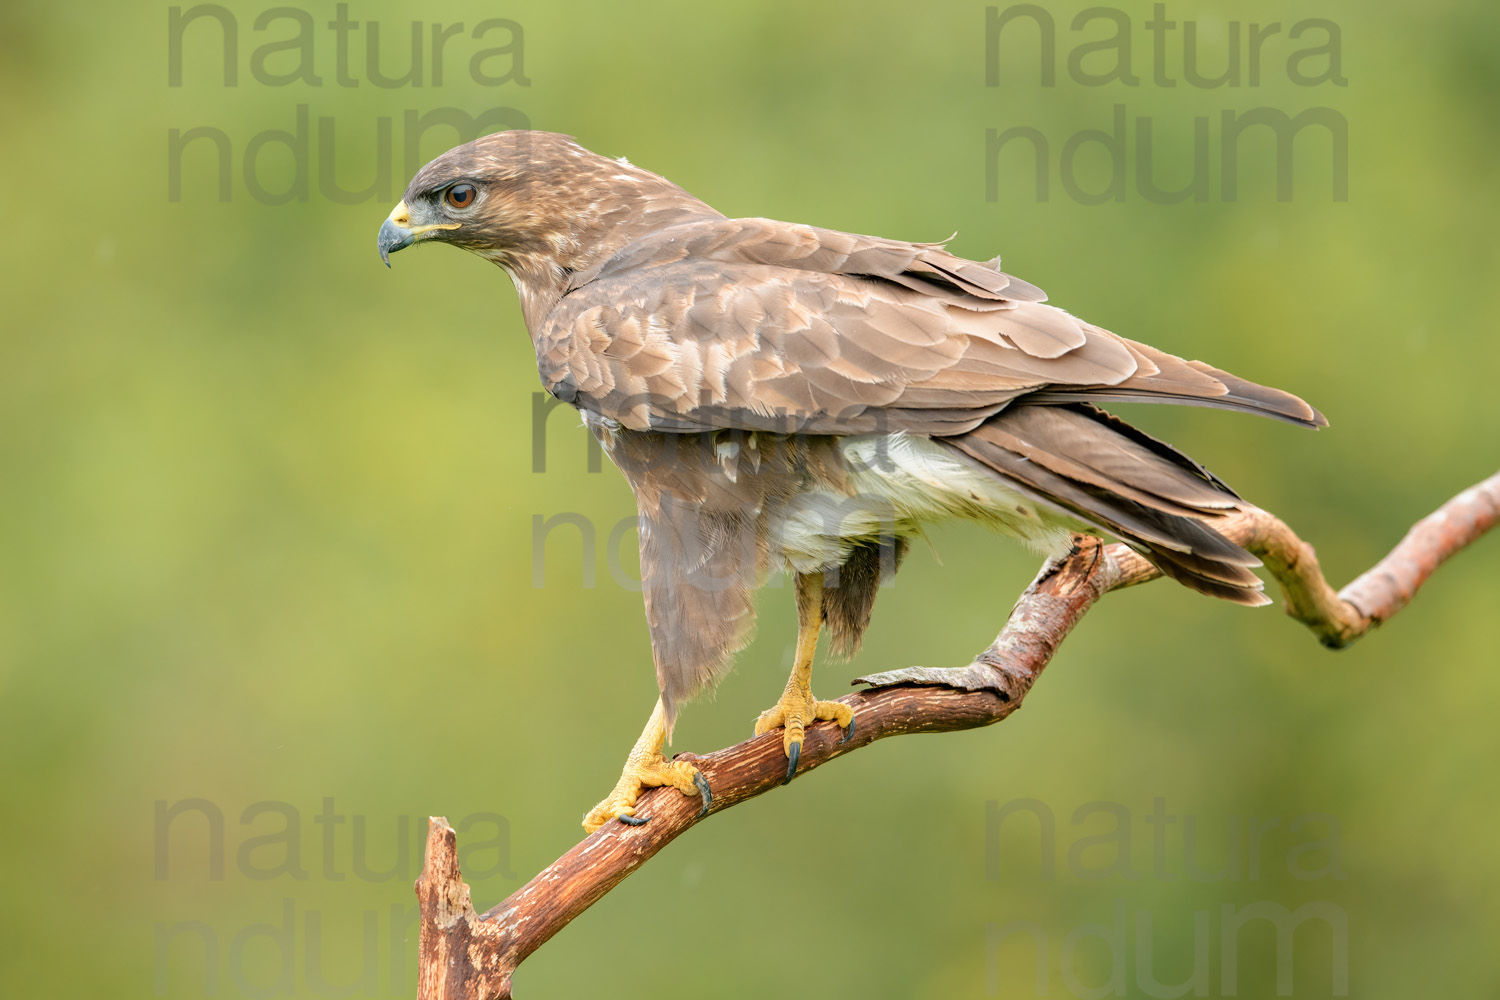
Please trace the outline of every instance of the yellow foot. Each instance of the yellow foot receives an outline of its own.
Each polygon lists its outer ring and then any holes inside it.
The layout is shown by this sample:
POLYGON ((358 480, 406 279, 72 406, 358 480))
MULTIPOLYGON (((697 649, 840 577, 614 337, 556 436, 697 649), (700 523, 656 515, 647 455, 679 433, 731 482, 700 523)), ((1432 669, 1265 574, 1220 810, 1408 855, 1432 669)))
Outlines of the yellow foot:
POLYGON ((712 800, 709 785, 698 769, 686 761, 668 761, 658 752, 653 759, 638 761, 635 754, 631 755, 621 776, 613 791, 584 817, 583 826, 586 832, 591 834, 611 820, 618 819, 623 823, 634 826, 644 825, 648 818, 635 816, 635 802, 646 787, 673 786, 686 795, 698 795, 703 802, 699 816, 706 815, 712 800))
POLYGON ((795 774, 806 727, 814 721, 836 721, 846 732, 840 742, 846 742, 854 733, 853 712, 847 704, 835 701, 821 701, 814 698, 809 689, 797 690, 789 686, 775 706, 759 715, 753 733, 758 736, 778 727, 784 727, 783 741, 784 751, 789 759, 785 783, 790 782, 795 774))

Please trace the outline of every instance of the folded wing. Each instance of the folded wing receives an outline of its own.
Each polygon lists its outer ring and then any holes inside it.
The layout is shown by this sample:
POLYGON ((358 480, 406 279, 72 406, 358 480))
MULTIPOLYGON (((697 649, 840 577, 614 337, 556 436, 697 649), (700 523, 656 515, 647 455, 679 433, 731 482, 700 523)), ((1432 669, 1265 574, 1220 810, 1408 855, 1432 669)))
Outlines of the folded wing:
POLYGON ((904 243, 758 219, 722 219, 667 228, 629 247, 591 271, 573 276, 571 287, 536 335, 541 376, 554 394, 632 429, 689 432, 734 427, 782 433, 840 434, 905 431, 942 437, 967 433, 1015 401, 1059 403, 1141 400, 1239 409, 1316 427, 1327 421, 1299 398, 1115 335, 1044 303, 1042 291, 989 266, 950 255, 937 244, 904 243))

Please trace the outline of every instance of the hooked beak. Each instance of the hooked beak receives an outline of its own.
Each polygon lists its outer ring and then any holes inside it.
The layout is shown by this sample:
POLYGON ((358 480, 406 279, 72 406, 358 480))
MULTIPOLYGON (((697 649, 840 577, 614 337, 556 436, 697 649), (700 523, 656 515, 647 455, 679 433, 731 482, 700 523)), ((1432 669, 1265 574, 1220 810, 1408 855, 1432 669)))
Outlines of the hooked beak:
POLYGON ((389 269, 389 254, 411 245, 415 240, 415 236, 410 229, 399 226, 393 219, 389 218, 381 224, 378 236, 378 250, 383 261, 389 269))
POLYGON ((460 228, 461 223, 438 223, 419 225, 412 225, 409 210, 403 199, 392 211, 389 217, 382 224, 378 233, 377 246, 383 262, 389 267, 389 254, 405 248, 416 242, 422 235, 435 230, 450 230, 460 228))

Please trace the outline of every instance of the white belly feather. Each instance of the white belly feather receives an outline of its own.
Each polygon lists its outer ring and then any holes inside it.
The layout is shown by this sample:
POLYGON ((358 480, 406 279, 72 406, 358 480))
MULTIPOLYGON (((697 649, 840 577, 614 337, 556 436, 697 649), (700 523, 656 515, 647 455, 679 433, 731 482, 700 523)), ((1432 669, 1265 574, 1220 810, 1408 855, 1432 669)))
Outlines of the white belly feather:
POLYGON ((801 494, 792 505, 779 547, 787 566, 799 572, 811 572, 828 565, 842 563, 855 543, 892 535, 918 535, 921 523, 957 517, 981 521, 1049 556, 1066 552, 1071 522, 1012 489, 971 460, 924 437, 899 434, 845 437, 839 444, 849 474, 850 492, 816 491, 801 494))

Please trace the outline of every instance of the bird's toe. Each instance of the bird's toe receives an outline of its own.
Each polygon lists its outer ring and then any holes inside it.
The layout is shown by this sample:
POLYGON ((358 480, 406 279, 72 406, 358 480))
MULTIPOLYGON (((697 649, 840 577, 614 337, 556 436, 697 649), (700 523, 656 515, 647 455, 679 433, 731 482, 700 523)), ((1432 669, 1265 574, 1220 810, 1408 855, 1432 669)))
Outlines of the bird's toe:
POLYGON ((706 815, 712 801, 712 794, 707 781, 696 767, 686 761, 668 761, 659 754, 656 759, 644 762, 628 761, 620 778, 612 792, 583 818, 583 827, 590 835, 612 819, 619 819, 624 825, 635 826, 644 825, 650 817, 635 815, 636 801, 646 788, 671 786, 686 795, 699 797, 702 803, 698 816, 706 815))

